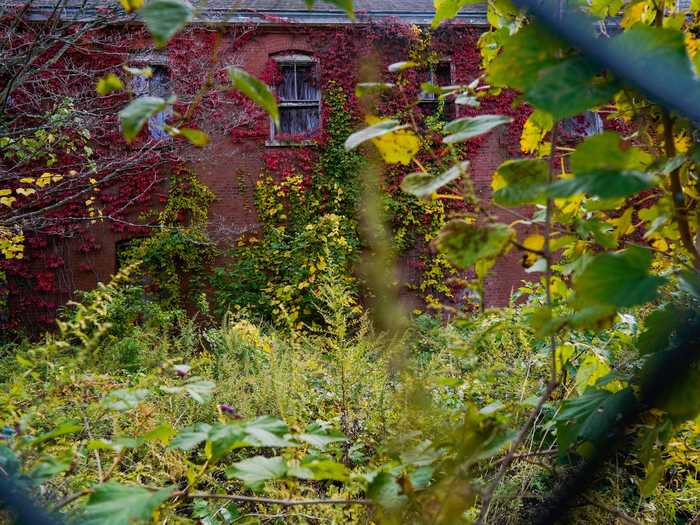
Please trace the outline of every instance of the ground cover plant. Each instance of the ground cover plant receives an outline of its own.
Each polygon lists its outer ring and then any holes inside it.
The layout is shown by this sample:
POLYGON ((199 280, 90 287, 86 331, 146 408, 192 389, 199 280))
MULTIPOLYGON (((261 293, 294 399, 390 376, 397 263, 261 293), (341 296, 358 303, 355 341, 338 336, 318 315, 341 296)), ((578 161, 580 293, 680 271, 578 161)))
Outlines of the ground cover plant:
MULTIPOLYGON (((294 174, 280 182, 262 177, 256 194, 263 234, 240 242, 232 263, 215 271, 209 286, 199 268, 218 255, 207 240, 206 211, 212 197, 191 172, 175 176, 155 234, 132 247, 118 275, 64 308, 53 331, 36 340, 15 337, 2 345, 0 354, 1 412, 0 476, 60 520, 79 523, 593 523, 697 523, 700 518, 700 359, 700 260, 695 97, 669 100, 664 87, 637 73, 639 63, 651 61, 691 95, 700 93, 697 71, 697 8, 651 2, 602 2, 540 13, 536 4, 489 1, 489 30, 479 38, 482 73, 455 86, 421 85, 440 101, 466 107, 466 114, 449 121, 421 117, 413 105, 381 105, 383 97, 406 99, 407 76, 432 56, 408 56, 355 87, 358 103, 366 115, 362 124, 348 120, 343 90, 330 91, 330 123, 336 131, 319 155, 326 186, 294 174), (385 219, 402 203, 389 199, 382 176, 384 165, 411 166, 399 184, 412 208, 459 201, 459 206, 441 208, 425 233, 434 250, 439 288, 421 311, 407 312, 398 296, 394 264, 404 231, 385 219), (513 115, 484 112, 482 103, 504 92, 526 109, 520 156, 504 162, 493 173, 490 203, 476 197, 470 177, 468 143, 511 123, 513 115), (496 260, 515 249, 534 278, 518 290, 507 308, 484 308, 484 283, 496 260), (455 281, 472 291, 473 307, 442 303, 455 281), (583 114, 601 128, 576 138, 567 132, 583 114), (177 268, 197 277, 186 290, 177 268), (559 31, 566 20, 588 30, 559 31)), ((141 16, 157 44, 165 43, 189 22, 192 6, 179 0, 121 3, 141 16)), ((125 137, 134 140, 149 117, 173 102, 138 97, 119 112, 125 137)), ((240 69, 227 71, 232 86, 276 119, 279 113, 271 90, 240 69)), ((452 18, 468 1, 436 1, 435 28, 452 18)), ((24 240, 15 235, 4 240, 5 258, 16 257, 24 240)), ((175 123, 168 132, 204 144, 205 137, 175 123)), ((7 506, 2 517, 22 521, 22 508, 7 506)), ((353 15, 350 2, 333 2, 353 15)))

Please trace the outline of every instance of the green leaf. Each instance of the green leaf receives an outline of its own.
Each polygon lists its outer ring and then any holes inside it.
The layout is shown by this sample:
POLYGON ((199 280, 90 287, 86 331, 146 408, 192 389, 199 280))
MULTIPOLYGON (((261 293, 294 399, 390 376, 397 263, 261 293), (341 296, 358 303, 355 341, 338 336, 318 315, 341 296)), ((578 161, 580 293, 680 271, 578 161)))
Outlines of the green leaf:
POLYGON ((622 148, 621 137, 615 132, 605 132, 587 138, 580 144, 572 154, 570 161, 571 171, 576 174, 602 170, 628 170, 643 171, 647 165, 651 162, 652 158, 649 154, 635 147, 622 148))
POLYGON ((117 452, 127 449, 136 449, 144 443, 143 439, 124 437, 117 437, 112 440, 102 439, 92 440, 87 443, 87 450, 111 450, 117 452))
POLYGON ((587 193, 604 199, 624 197, 654 186, 656 180, 650 174, 642 172, 651 161, 651 156, 635 147, 622 149, 620 136, 612 132, 607 132, 587 138, 571 155, 571 168, 575 177, 557 181, 550 186, 549 192, 552 197, 564 197, 580 193, 587 193))
POLYGON ((346 466, 341 463, 325 458, 306 458, 298 465, 293 464, 289 466, 288 475, 301 479, 310 480, 329 480, 344 481, 348 479, 349 472, 346 466))
POLYGON ((249 98, 267 112, 273 120, 279 127, 279 111, 276 99, 269 87, 258 79, 241 69, 236 67, 230 67, 228 70, 228 76, 232 83, 234 88, 249 98))
POLYGON ((469 161, 463 161, 437 176, 433 176, 425 173, 415 173, 407 175, 403 180, 401 184, 401 189, 405 192, 418 197, 427 197, 434 193, 440 188, 468 173, 469 165, 469 161))
POLYGON ((157 48, 164 47, 173 36, 185 26, 192 19, 192 6, 185 0, 149 0, 138 12, 145 23, 154 40, 157 48))
POLYGON ((564 45, 540 26, 536 24, 529 24, 521 29, 504 43, 502 52, 487 67, 488 78, 491 84, 500 87, 508 87, 525 92, 538 81, 540 71, 557 64, 564 45))
POLYGON ((605 199, 625 197, 655 186, 655 177, 642 172, 630 170, 621 171, 613 169, 607 170, 602 169, 578 174, 570 179, 559 180, 551 184, 548 191, 549 195, 556 198, 571 196, 580 193, 584 193, 605 199))
POLYGON ((463 220, 457 219, 451 221, 445 225, 437 240, 438 249, 456 268, 467 269, 481 259, 494 259, 505 251, 515 234, 511 228, 503 224, 478 225, 470 224, 463 220))
POLYGON ((241 424, 237 423, 226 425, 219 425, 212 427, 207 438, 207 454, 213 461, 217 461, 233 450, 241 448, 256 446, 256 439, 250 437, 241 424))
POLYGON ((596 256, 586 267, 580 276, 575 280, 574 287, 577 299, 587 303, 627 307, 648 302, 656 298, 658 287, 666 282, 665 278, 649 274, 648 272, 653 256, 649 250, 636 247, 631 247, 621 252, 615 253, 606 253, 596 256))
POLYGON ((328 431, 326 432, 319 432, 295 434, 295 439, 306 442, 314 447, 322 449, 328 445, 334 443, 344 442, 348 440, 341 432, 328 431))
POLYGON ((673 333, 681 324, 687 316, 687 311, 677 305, 669 304, 654 311, 648 315, 644 321, 646 329, 638 338, 636 345, 641 355, 649 354, 667 350, 673 333))
POLYGON ((202 379, 197 377, 193 377, 182 386, 170 387, 161 387, 162 390, 169 393, 177 393, 186 392, 196 403, 204 404, 210 399, 212 390, 217 386, 211 381, 202 379))
POLYGON ((400 509, 403 504, 407 501, 407 497, 400 494, 400 487, 395 477, 389 473, 383 471, 376 474, 369 483, 367 489, 367 496, 374 501, 386 509, 394 511, 400 509))
MULTIPOLYGON (((325 0, 326 2, 336 6, 340 8, 345 11, 348 16, 351 20, 355 20, 355 16, 353 8, 353 4, 352 0, 325 0)), ((313 6, 315 0, 305 0, 308 8, 311 9, 313 6)))
POLYGON ((120 389, 109 392, 102 400, 101 405, 107 408, 119 411, 125 411, 133 409, 137 407, 141 401, 145 399, 149 395, 149 391, 144 389, 120 389))
POLYGON ((444 133, 449 134, 442 141, 446 143, 458 143, 487 133, 499 126, 512 122, 512 118, 501 115, 490 115, 486 114, 475 117, 466 117, 451 121, 444 128, 444 133))
POLYGON ((409 126, 401 125, 397 120, 385 120, 354 133, 348 137, 345 143, 345 147, 346 151, 350 151, 356 148, 363 143, 372 139, 407 128, 409 126))
POLYGON ((245 428, 247 432, 253 429, 260 429, 279 435, 283 435, 289 432, 289 429, 285 422, 278 418, 271 416, 261 416, 245 423, 245 428))
POLYGON ((139 133, 150 117, 164 110, 167 106, 166 101, 159 97, 143 96, 133 100, 124 108, 118 114, 124 136, 127 142, 131 142, 139 133))
POLYGON ((555 419, 557 431, 557 438, 562 454, 566 452, 571 445, 579 441, 590 442, 596 445, 601 444, 611 431, 615 430, 615 426, 620 417, 633 407, 637 403, 631 388, 626 388, 615 393, 606 390, 590 389, 577 399, 563 401, 561 410, 555 419))
POLYGON ((624 57, 628 67, 639 71, 643 71, 648 78, 656 82, 668 82, 672 77, 673 83, 684 88, 682 98, 676 101, 679 107, 684 107, 685 103, 697 99, 700 95, 700 84, 696 77, 684 43, 684 34, 681 30, 651 26, 641 23, 637 23, 611 40, 611 51, 620 57, 624 57))
POLYGON ((116 91, 121 91, 124 87, 124 86, 121 80, 117 75, 113 73, 109 73, 109 74, 99 79, 96 88, 97 93, 100 95, 106 95, 116 91))
POLYGON ((52 431, 42 434, 34 438, 30 441, 31 445, 35 447, 53 439, 67 435, 79 432, 83 430, 83 426, 77 423, 71 422, 66 422, 61 424, 52 431))
POLYGON ((285 461, 282 457, 277 457, 268 458, 261 456, 257 456, 233 464, 230 468, 226 470, 226 475, 229 479, 234 478, 242 480, 246 486, 253 488, 258 487, 265 481, 281 478, 287 474, 287 465, 285 461))
POLYGON ((266 430, 259 428, 246 428, 246 438, 251 441, 254 446, 261 447, 280 448, 295 447, 300 445, 284 437, 278 436, 266 430))
POLYGON ((540 70, 538 80, 526 92, 526 99, 536 107, 550 113, 556 121, 579 114, 591 108, 608 102, 619 88, 614 82, 598 78, 599 69, 582 57, 572 57, 550 67, 540 70))
POLYGON ((545 198, 546 185, 549 167, 544 160, 524 159, 522 160, 510 160, 503 163, 495 172, 493 186, 496 191, 492 195, 493 201, 502 206, 513 207, 544 202, 545 198))
POLYGON ((132 525, 139 523, 150 522, 151 517, 157 507, 167 500, 175 490, 174 486, 155 491, 156 492, 137 486, 119 484, 115 482, 109 482, 98 486, 90 496, 80 523, 84 525, 132 525))
POLYGON ((159 442, 163 445, 168 445, 176 434, 176 430, 169 424, 165 423, 157 427, 153 430, 143 435, 143 439, 146 441, 154 441, 159 442))
POLYGON ((69 455, 62 459, 51 456, 45 457, 34 467, 28 475, 33 482, 37 484, 42 484, 60 474, 69 470, 72 464, 70 454, 69 452, 69 455))
POLYGON ((179 128, 179 134, 185 137, 191 143, 196 146, 201 147, 207 145, 209 142, 209 138, 208 134, 202 131, 197 129, 187 128, 179 128))
POLYGON ((442 22, 456 17, 460 9, 466 5, 480 3, 481 0, 435 0, 435 8, 436 12, 432 22, 432 28, 434 29, 438 27, 442 22))
POLYGON ((169 447, 183 450, 190 450, 206 440, 212 428, 210 424, 200 423, 192 427, 190 427, 179 432, 172 440, 169 447))

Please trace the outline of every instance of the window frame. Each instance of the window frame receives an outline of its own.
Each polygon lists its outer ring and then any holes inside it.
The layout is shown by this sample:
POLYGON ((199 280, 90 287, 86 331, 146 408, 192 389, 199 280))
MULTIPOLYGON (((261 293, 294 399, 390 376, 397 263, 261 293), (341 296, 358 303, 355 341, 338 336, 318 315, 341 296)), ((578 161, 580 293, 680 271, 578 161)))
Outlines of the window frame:
MULTIPOLYGON (((312 55, 300 53, 288 53, 276 55, 271 57, 276 63, 278 67, 294 65, 294 94, 298 93, 297 86, 298 81, 296 67, 300 64, 314 66, 316 79, 320 81, 319 60, 312 55)), ((275 91, 278 97, 278 107, 280 111, 280 117, 283 110, 287 108, 293 109, 300 108, 317 108, 318 112, 318 128, 303 133, 310 136, 320 131, 323 127, 322 116, 322 92, 319 85, 318 94, 318 99, 314 101, 311 100, 307 101, 300 100, 286 101, 279 100, 279 88, 277 87, 275 91)), ((266 144, 268 146, 302 146, 311 144, 312 140, 307 139, 300 141, 295 141, 279 140, 280 133, 276 128, 274 121, 270 118, 270 129, 269 138, 266 144)))
MULTIPOLYGON (((434 64, 431 64, 428 69, 428 82, 433 85, 440 87, 446 87, 454 84, 454 65, 452 59, 448 57, 443 57, 434 64), (440 85, 437 81, 437 68, 442 65, 446 65, 449 69, 449 83, 445 86, 440 85)), ((427 93, 421 90, 419 94, 419 103, 438 103, 438 95, 431 93, 427 93)))

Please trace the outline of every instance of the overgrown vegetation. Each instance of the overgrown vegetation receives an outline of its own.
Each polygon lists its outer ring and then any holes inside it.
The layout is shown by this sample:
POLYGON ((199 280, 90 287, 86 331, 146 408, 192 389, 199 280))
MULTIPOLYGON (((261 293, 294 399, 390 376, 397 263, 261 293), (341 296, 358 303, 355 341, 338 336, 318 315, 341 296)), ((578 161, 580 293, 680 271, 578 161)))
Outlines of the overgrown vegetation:
MULTIPOLYGON (((134 246, 116 277, 65 307, 55 329, 38 341, 16 339, 0 349, 0 475, 65 519, 89 524, 172 523, 328 523, 521 524, 696 523, 700 518, 700 333, 699 160, 696 133, 699 94, 696 4, 685 11, 651 2, 598 2, 566 13, 583 27, 606 29, 619 22, 619 34, 596 38, 595 66, 586 39, 554 32, 571 19, 538 13, 541 25, 509 2, 491 1, 486 16, 492 28, 479 39, 483 73, 457 86, 424 82, 415 103, 410 97, 416 71, 437 65, 430 37, 410 27, 414 45, 405 60, 366 74, 377 81, 358 84, 353 102, 365 112, 366 125, 356 132, 348 94, 331 81, 326 92, 326 137, 313 145, 317 160, 308 174, 293 166, 282 179, 265 172, 255 188, 261 231, 241 238, 208 286, 202 270, 218 255, 207 234, 208 208, 215 196, 192 174, 177 173, 152 234, 134 246), (470 171, 470 145, 514 118, 483 111, 490 99, 506 94, 517 104, 529 103, 520 146, 527 156, 505 161, 492 173, 490 202, 477 193, 470 171), (397 294, 395 260, 408 247, 424 243, 436 247, 421 260, 431 268, 421 291, 432 312, 406 314, 397 294), (486 309, 484 285, 498 258, 515 249, 534 278, 519 289, 508 307, 486 309), (670 77, 698 97, 669 101, 663 87, 633 70, 643 59, 667 65, 670 77), (482 310, 440 304, 455 284, 471 288, 482 310), (415 109, 433 94, 435 113, 427 118, 415 109), (444 123, 447 103, 462 107, 460 117, 444 123), (570 133, 580 118, 594 121, 582 134, 570 133), (625 55, 632 67, 623 67, 610 58, 625 55)), ((139 14, 159 45, 164 44, 190 20, 193 8, 184 1, 121 2, 139 14)), ((139 96, 119 113, 125 138, 134 140, 148 119, 175 101, 139 96)), ((275 96, 263 83, 238 68, 227 69, 233 87, 278 120, 275 96)), ((178 116, 166 131, 202 146, 208 139, 178 116)), ((434 27, 454 16, 466 1, 437 1, 434 27)), ((1 248, 16 259, 22 239, 11 237, 1 248)), ((105 76, 97 88, 122 89, 105 76)), ((2 511, 9 519, 23 511, 10 506, 2 511)), ((332 1, 352 13, 349 3, 332 1)))

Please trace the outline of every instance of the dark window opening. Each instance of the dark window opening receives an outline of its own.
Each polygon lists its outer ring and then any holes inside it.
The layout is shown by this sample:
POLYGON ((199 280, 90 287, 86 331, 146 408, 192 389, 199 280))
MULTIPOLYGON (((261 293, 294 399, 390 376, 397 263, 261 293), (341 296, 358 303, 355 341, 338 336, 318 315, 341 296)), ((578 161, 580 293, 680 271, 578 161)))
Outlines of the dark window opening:
POLYGON ((280 124, 279 128, 273 126, 272 139, 280 135, 301 136, 309 135, 316 131, 320 128, 320 107, 321 95, 319 83, 318 67, 315 61, 308 57, 302 57, 278 59, 278 63, 281 75, 281 81, 277 88, 277 93, 279 98, 280 124))
MULTIPOLYGON (((419 107, 424 115, 434 115, 440 108, 442 120, 453 120, 456 116, 456 111, 454 102, 451 97, 441 98, 438 94, 431 92, 421 91, 419 97, 419 107)), ((445 60, 429 67, 419 75, 421 83, 426 82, 438 87, 447 87, 453 85, 452 74, 452 62, 445 60)))

